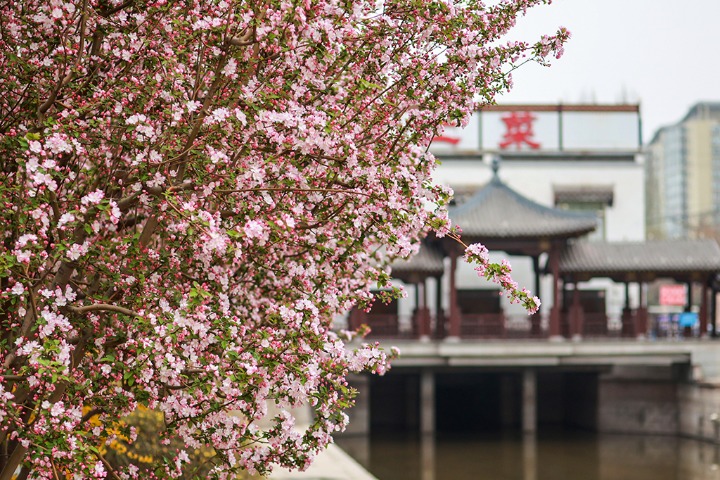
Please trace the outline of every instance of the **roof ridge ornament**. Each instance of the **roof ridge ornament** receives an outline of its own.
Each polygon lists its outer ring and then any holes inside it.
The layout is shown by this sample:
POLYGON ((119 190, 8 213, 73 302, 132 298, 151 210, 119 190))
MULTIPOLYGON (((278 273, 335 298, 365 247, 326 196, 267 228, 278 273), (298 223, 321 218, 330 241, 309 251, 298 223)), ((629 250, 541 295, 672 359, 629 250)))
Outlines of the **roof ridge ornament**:
POLYGON ((491 167, 493 174, 493 179, 499 179, 498 171, 499 171, 501 159, 499 155, 493 155, 491 162, 491 167))

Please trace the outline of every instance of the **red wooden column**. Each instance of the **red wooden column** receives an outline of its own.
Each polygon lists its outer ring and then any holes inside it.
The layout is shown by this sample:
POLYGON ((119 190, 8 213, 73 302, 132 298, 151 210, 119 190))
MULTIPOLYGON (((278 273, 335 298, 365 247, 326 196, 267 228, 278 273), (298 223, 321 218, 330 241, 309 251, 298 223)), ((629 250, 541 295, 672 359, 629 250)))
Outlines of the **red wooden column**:
POLYGON ((348 326, 350 330, 357 330, 361 325, 367 321, 367 312, 363 311, 356 307, 350 311, 348 322, 348 326))
POLYGON ((635 317, 636 324, 635 325, 635 330, 637 337, 646 337, 648 334, 648 320, 647 299, 645 293, 645 286, 643 282, 638 282, 639 292, 639 303, 635 317))
POLYGON ((636 328, 636 319, 630 306, 629 280, 625 280, 625 305, 622 310, 621 321, 621 335, 624 337, 632 337, 639 334, 636 328))
POLYGON ((570 336, 573 338, 579 338, 582 336, 584 323, 584 312, 580 300, 580 292, 577 281, 576 283, 575 281, 573 295, 573 302, 570 311, 570 336))
POLYGON ((450 289, 449 322, 448 337, 456 339, 460 339, 460 334, 461 312, 458 304, 456 278, 457 272, 457 265, 458 253, 456 248, 452 248, 450 252, 451 267, 450 270, 450 289))
MULTIPOLYGON (((533 294, 539 296, 540 294, 540 276, 539 255, 532 256, 533 267, 535 278, 534 290, 533 294)), ((531 316, 531 336, 539 336, 541 333, 541 310, 539 309, 536 313, 531 316)))
POLYGON ((436 282, 436 290, 435 327, 434 338, 441 338, 445 337, 445 316, 443 308, 442 275, 435 278, 436 282))
POLYGON ((561 337, 560 324, 560 318, 562 306, 560 300, 560 289, 559 266, 559 256, 560 252, 557 244, 553 242, 549 254, 550 267, 553 281, 553 304, 550 312, 549 327, 549 334, 550 338, 558 339, 561 337))
POLYGON ((425 340, 430 339, 430 312, 427 306, 426 279, 416 282, 417 295, 418 301, 415 314, 416 327, 419 338, 425 340))
POLYGON ((702 338, 707 336, 708 314, 708 287, 707 282, 703 282, 702 286, 701 301, 699 311, 699 321, 700 337, 702 338))
POLYGON ((708 318, 711 329, 710 336, 716 338, 718 334, 717 323, 716 316, 717 318, 717 293, 714 279, 713 281, 712 279, 709 288, 710 302, 708 318))

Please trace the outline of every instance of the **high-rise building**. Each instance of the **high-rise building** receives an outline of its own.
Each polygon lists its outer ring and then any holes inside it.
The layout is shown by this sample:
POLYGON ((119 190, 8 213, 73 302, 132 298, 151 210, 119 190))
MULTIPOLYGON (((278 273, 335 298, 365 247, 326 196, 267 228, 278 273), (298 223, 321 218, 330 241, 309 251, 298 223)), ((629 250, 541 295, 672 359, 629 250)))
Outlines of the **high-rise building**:
POLYGON ((680 238, 720 238, 720 102, 701 102, 692 107, 685 117, 676 124, 659 129, 648 145, 646 151, 646 231, 649 239, 680 238))

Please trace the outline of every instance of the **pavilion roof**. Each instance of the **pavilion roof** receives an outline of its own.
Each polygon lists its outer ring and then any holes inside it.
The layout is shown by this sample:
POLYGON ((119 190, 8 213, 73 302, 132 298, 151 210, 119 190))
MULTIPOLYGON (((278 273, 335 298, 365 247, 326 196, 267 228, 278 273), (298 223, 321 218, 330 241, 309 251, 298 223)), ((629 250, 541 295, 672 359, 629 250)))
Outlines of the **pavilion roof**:
POLYGON ((527 198, 509 187, 500 180, 496 172, 491 181, 479 190, 463 204, 450 208, 449 213, 453 225, 457 225, 462 229, 463 237, 472 237, 480 239, 512 239, 551 238, 555 237, 564 238, 577 237, 592 231, 597 227, 597 217, 593 214, 564 210, 542 205, 527 198))
POLYGON ((427 277, 438 276, 442 275, 444 271, 443 254, 437 245, 428 243, 423 243, 418 253, 408 260, 398 260, 393 263, 391 267, 393 277, 411 281, 427 277))
POLYGON ((689 277, 693 275, 706 275, 720 272, 720 247, 715 240, 664 240, 662 241, 630 242, 575 242, 568 245, 561 254, 559 267, 561 275, 572 274, 576 276, 588 275, 596 277, 605 276, 619 280, 627 280, 633 278, 652 279, 660 277, 689 277))

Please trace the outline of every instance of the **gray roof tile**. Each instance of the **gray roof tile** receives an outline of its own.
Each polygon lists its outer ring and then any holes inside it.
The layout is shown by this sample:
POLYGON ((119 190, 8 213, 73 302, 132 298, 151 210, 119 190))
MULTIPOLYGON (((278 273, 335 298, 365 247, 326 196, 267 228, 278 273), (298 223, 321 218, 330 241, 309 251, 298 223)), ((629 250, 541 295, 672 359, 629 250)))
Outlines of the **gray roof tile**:
POLYGON ((666 240, 664 241, 632 242, 609 242, 605 243, 585 242, 576 242, 567 246, 561 255, 560 273, 591 273, 595 274, 608 273, 671 273, 700 272, 705 273, 720 272, 720 248, 715 240, 666 240))
POLYGON ((418 274, 425 277, 442 275, 444 271, 443 255, 437 246, 424 243, 417 254, 408 260, 398 260, 393 263, 391 267, 393 276, 399 278, 407 277, 410 274, 418 274))
POLYGON ((466 202, 448 211, 453 224, 461 228, 464 236, 483 238, 526 238, 549 237, 576 237, 594 230, 597 226, 597 217, 593 214, 558 209, 539 204, 523 196, 506 185, 496 175, 490 182, 478 191, 466 202))

